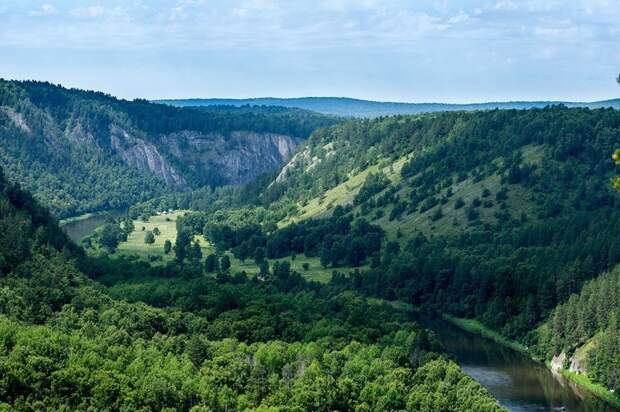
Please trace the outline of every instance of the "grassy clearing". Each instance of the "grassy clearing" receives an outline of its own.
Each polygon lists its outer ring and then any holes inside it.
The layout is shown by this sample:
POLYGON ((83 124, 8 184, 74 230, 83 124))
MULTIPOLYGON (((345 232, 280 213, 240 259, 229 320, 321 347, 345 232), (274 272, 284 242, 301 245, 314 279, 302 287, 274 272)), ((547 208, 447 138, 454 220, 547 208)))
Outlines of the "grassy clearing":
MULTIPOLYGON (((325 268, 321 265, 319 257, 307 257, 303 255, 297 255, 294 260, 290 257, 277 259, 272 259, 268 260, 270 267, 276 262, 288 261, 291 267, 291 269, 299 273, 306 279, 323 283, 327 283, 331 278, 334 270, 343 271, 350 271, 352 268, 325 268), (304 263, 308 263, 308 270, 303 268, 304 263)), ((231 261, 231 267, 230 272, 233 273, 244 271, 249 275, 255 275, 259 273, 259 269, 252 259, 242 262, 233 256, 230 252, 226 252, 231 261)))
MULTIPOLYGON (((120 244, 114 256, 138 256, 141 260, 149 261, 149 256, 161 256, 163 260, 153 262, 153 264, 165 264, 174 258, 174 252, 164 255, 164 243, 167 238, 174 244, 177 235, 176 226, 176 219, 183 215, 186 211, 176 211, 171 214, 152 216, 147 223, 140 220, 134 220, 135 230, 128 237, 127 241, 120 244), (155 244, 144 244, 144 236, 148 230, 152 231, 155 227, 159 228, 161 234, 155 237, 155 244)), ((296 255, 295 259, 288 257, 268 261, 271 267, 275 262, 288 261, 292 269, 303 275, 306 279, 326 283, 331 279, 333 271, 348 272, 354 269, 345 267, 335 268, 323 268, 318 257, 307 257, 303 255, 296 255), (304 264, 308 264, 308 270, 304 269, 304 264)), ((250 259, 243 262, 233 256, 231 252, 226 252, 231 261, 230 273, 244 271, 249 275, 256 275, 259 271, 258 266, 250 259)), ((195 237, 200 241, 201 249, 204 257, 215 252, 213 245, 202 236, 195 237)))
MULTIPOLYGON (((492 207, 481 206, 477 208, 481 222, 496 222, 495 212, 500 211, 500 206, 495 197, 501 186, 501 176, 497 174, 487 177, 476 183, 472 177, 451 186, 452 195, 445 204, 436 206, 424 212, 418 212, 403 215, 400 219, 390 221, 388 217, 393 207, 392 205, 385 209, 385 216, 372 222, 381 225, 390 235, 395 234, 399 228, 403 234, 419 231, 426 235, 433 234, 450 234, 461 231, 470 225, 466 216, 466 206, 459 209, 453 208, 458 198, 462 198, 467 206, 477 197, 483 202, 489 199, 492 203, 492 207), (431 217, 440 207, 444 216, 433 222, 431 217), (492 194, 487 198, 483 197, 483 189, 488 189, 492 194)), ((519 218, 522 212, 529 220, 536 217, 536 208, 531 199, 531 192, 518 185, 510 185, 506 202, 509 211, 513 212, 513 217, 519 218)), ((540 165, 544 155, 544 146, 526 146, 522 149, 523 163, 540 165)), ((408 198, 410 191, 406 184, 397 194, 402 198, 408 198)), ((449 189, 443 189, 439 194, 444 197, 449 189)), ((368 216, 374 215, 374 209, 368 216)))
MULTIPOLYGON (((404 235, 418 231, 426 235, 433 234, 449 234, 459 232, 471 225, 466 216, 466 206, 455 210, 454 205, 460 197, 469 205, 474 198, 479 198, 482 202, 491 200, 492 205, 488 207, 481 206, 476 209, 480 215, 480 222, 497 222, 495 215, 501 208, 495 197, 501 186, 501 176, 495 174, 477 182, 470 178, 452 185, 452 195, 445 204, 436 206, 424 212, 405 213, 398 219, 390 221, 389 217, 394 205, 383 208, 383 217, 376 216, 378 208, 372 209, 366 218, 379 225, 392 237, 400 230, 404 235), (434 221, 431 218, 440 207, 444 216, 434 221), (492 194, 487 198, 483 198, 483 192, 487 188, 492 194)), ((335 206, 350 204, 369 173, 383 171, 394 184, 401 183, 400 171, 407 160, 415 154, 410 154, 387 166, 374 165, 349 177, 346 181, 327 191, 320 197, 314 198, 305 205, 300 205, 300 215, 279 222, 279 226, 306 219, 327 216, 335 206)), ((530 192, 518 185, 510 185, 506 203, 514 218, 520 218, 522 212, 529 219, 535 218, 536 207, 532 201, 530 192)), ((540 164, 544 156, 544 146, 526 146, 522 149, 523 163, 540 164)), ((407 199, 412 191, 410 186, 404 181, 398 195, 403 199, 407 199)), ((438 195, 444 196, 448 189, 444 189, 438 195)), ((362 208, 358 207, 353 210, 359 213, 362 208)))
POLYGON ((615 407, 620 409, 620 397, 599 384, 593 383, 586 375, 574 373, 567 370, 562 369, 561 372, 564 377, 583 388, 590 392, 599 398, 609 403, 615 407))
POLYGON ((280 222, 280 226, 299 221, 315 217, 326 216, 336 205, 345 205, 351 203, 369 174, 381 171, 394 183, 400 182, 400 171, 402 167, 408 159, 408 155, 399 159, 395 162, 389 165, 381 167, 374 165, 364 170, 349 177, 346 182, 342 183, 327 191, 321 197, 312 199, 308 204, 300 207, 300 214, 294 217, 280 222))
MULTIPOLYGON (((127 241, 119 244, 116 255, 136 255, 147 261, 149 256, 162 256, 164 263, 174 258, 174 253, 164 254, 164 244, 165 240, 169 240, 174 244, 176 237, 176 222, 177 218, 183 215, 186 211, 176 211, 170 214, 152 216, 147 223, 140 220, 134 220, 135 230, 128 237, 127 241), (161 231, 160 235, 156 236, 154 244, 147 244, 143 241, 147 230, 153 231, 156 226, 161 231)), ((208 251, 207 243, 204 238, 199 237, 203 251, 203 254, 208 251)))
POLYGON ((527 354, 529 357, 531 355, 525 346, 519 343, 506 338, 501 335, 497 332, 487 327, 477 320, 458 318, 445 314, 441 317, 462 329, 469 332, 483 336, 494 341, 519 352, 527 354))

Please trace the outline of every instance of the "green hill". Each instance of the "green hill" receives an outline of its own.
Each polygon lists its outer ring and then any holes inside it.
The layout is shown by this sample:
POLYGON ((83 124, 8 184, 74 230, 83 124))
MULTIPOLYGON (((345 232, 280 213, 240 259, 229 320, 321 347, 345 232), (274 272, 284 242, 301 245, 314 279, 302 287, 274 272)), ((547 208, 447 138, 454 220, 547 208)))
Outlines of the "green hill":
POLYGON ((22 184, 49 207, 56 216, 64 217, 111 208, 125 208, 135 203, 168 193, 206 186, 246 183, 263 173, 279 168, 292 154, 298 144, 316 128, 334 123, 336 119, 299 109, 214 107, 195 109, 181 109, 139 100, 129 101, 116 99, 102 93, 65 88, 47 83, 0 80, 0 159, 7 175, 22 184))
POLYGON ((298 274, 278 269, 260 281, 237 277, 233 280, 207 278, 190 261, 157 269, 125 260, 90 259, 68 240, 49 213, 29 195, 0 177, 0 409, 14 411, 49 410, 177 410, 181 411, 290 409, 311 410, 318 406, 331 410, 362 406, 377 409, 502 411, 497 402, 477 383, 439 353, 440 348, 432 336, 412 321, 409 309, 367 299, 355 293, 304 281, 298 274))
MULTIPOLYGON (((618 198, 609 184, 615 166, 610 158, 620 132, 620 114, 612 109, 570 109, 562 106, 542 109, 471 112, 451 112, 351 121, 316 131, 259 197, 259 211, 247 225, 256 224, 261 228, 243 227, 232 230, 231 235, 257 233, 253 241, 227 241, 222 244, 252 257, 254 248, 264 248, 270 258, 295 253, 320 257, 326 266, 336 268, 370 264, 370 268, 334 280, 339 283, 383 298, 404 300, 462 317, 475 317, 511 338, 522 338, 587 280, 620 262, 615 226, 620 220, 618 198), (379 250, 367 234, 374 226, 383 230, 379 250), (359 256, 349 256, 355 249, 359 256)), ((204 223, 240 225, 225 216, 232 211, 208 212, 192 229, 201 234, 204 223)))

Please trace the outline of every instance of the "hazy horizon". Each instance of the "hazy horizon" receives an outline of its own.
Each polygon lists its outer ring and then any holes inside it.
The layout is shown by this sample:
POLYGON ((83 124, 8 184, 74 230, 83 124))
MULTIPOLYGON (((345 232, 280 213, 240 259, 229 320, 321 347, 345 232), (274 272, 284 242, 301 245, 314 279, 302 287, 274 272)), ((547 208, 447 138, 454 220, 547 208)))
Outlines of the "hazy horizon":
POLYGON ((71 87, 103 91, 122 98, 168 99, 339 96, 378 101, 424 103, 467 103, 521 101, 595 101, 617 98, 620 93, 614 82, 620 68, 619 25, 620 9, 614 0, 524 1, 502 0, 430 1, 411 2, 402 0, 292 0, 209 0, 148 1, 4 0, 0 4, 0 77, 49 81, 71 87))

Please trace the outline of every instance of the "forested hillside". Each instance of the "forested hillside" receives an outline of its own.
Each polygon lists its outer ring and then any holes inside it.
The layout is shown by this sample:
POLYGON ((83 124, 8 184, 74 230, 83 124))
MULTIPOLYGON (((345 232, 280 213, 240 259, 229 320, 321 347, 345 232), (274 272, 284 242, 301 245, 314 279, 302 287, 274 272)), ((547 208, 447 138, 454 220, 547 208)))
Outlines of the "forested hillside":
POLYGON ((102 93, 67 89, 47 83, 5 81, 0 79, 0 156, 5 172, 10 178, 20 182, 49 207, 56 216, 63 217, 90 211, 124 207, 168 193, 206 186, 246 183, 266 171, 276 169, 295 152, 296 146, 316 128, 334 123, 335 119, 298 109, 255 107, 215 107, 196 109, 183 109, 150 103, 143 100, 128 101, 116 99, 102 93))
POLYGON ((289 220, 298 215, 329 215, 336 204, 347 205, 353 215, 384 227, 399 252, 392 257, 385 248, 379 267, 350 279, 351 285, 382 297, 405 299, 416 304, 432 305, 460 316, 476 317, 511 337, 523 336, 549 313, 551 309, 579 290, 583 281, 593 277, 620 261, 620 246, 614 228, 620 217, 617 197, 610 185, 614 165, 610 156, 620 136, 620 116, 616 110, 594 110, 551 107, 539 110, 445 113, 416 117, 400 117, 348 123, 318 132, 284 169, 264 197, 288 205, 289 220), (377 171, 355 185, 349 182, 372 167, 377 171))
MULTIPOLYGON (((620 221, 618 199, 610 184, 614 165, 610 157, 620 136, 620 115, 613 109, 588 110, 553 107, 542 109, 518 111, 461 112, 352 121, 316 132, 258 198, 261 212, 255 215, 253 236, 236 236, 246 242, 226 244, 237 254, 252 256, 262 248, 275 256, 292 252, 320 257, 327 267, 371 265, 369 269, 332 280, 338 284, 388 299, 398 299, 465 317, 474 317, 511 338, 522 338, 549 314, 551 310, 581 288, 582 283, 620 262, 620 246, 614 229, 620 221), (365 246, 373 237, 355 237, 356 227, 380 227, 376 240, 382 246, 365 246), (359 256, 346 256, 351 250, 359 251, 359 256), (320 219, 315 223, 302 223, 309 218, 320 219), (288 248, 275 252, 281 244, 288 248)), ((226 214, 239 212, 207 212, 193 231, 209 233, 209 222, 227 222, 226 214)))
POLYGON ((176 221, 179 232, 189 239, 198 234, 211 242, 218 256, 226 252, 238 260, 255 262, 261 275, 273 264, 273 271, 280 271, 279 259, 317 259, 324 268, 333 270, 330 287, 388 300, 405 301, 431 313, 448 313, 458 317, 475 319, 506 337, 521 341, 535 355, 587 375, 594 381, 610 389, 618 389, 618 365, 615 285, 617 271, 587 283, 620 263, 620 244, 616 230, 620 223, 620 200, 611 183, 615 167, 611 157, 620 139, 620 113, 613 109, 575 109, 559 106, 533 110, 505 110, 443 113, 350 121, 316 131, 272 180, 262 179, 235 190, 201 191, 137 206, 133 212, 147 215, 163 207, 188 207, 195 210, 176 221))
POLYGON ((591 380, 617 392, 620 388, 620 332, 619 328, 620 302, 620 266, 611 271, 602 275, 591 281, 587 282, 579 293, 571 295, 566 302, 561 304, 550 314, 549 319, 533 334, 532 339, 536 339, 536 348, 542 356, 548 360, 554 359, 557 367, 563 367, 575 373, 585 373, 591 380))
POLYGON ((502 410, 486 391, 451 362, 444 359, 433 336, 413 322, 407 310, 334 288, 304 281, 300 275, 280 268, 259 281, 242 276, 209 278, 194 270, 195 262, 183 259, 158 270, 126 260, 89 259, 67 239, 50 215, 27 194, 0 177, 0 409, 21 411, 42 410, 194 410, 324 410, 497 411, 502 410))

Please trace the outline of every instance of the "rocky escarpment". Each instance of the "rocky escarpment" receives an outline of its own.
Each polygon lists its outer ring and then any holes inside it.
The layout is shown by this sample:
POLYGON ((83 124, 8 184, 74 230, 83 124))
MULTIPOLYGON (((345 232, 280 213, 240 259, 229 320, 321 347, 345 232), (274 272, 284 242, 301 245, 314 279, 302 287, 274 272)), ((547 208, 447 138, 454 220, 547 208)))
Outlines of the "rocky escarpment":
MULTIPOLYGON (((306 147, 295 154, 290 160, 282 169, 274 181, 279 183, 286 180, 290 173, 293 173, 296 169, 300 169, 306 171, 312 170, 314 168, 322 161, 317 155, 311 156, 310 148, 306 147)), ((322 147, 325 152, 324 156, 327 158, 331 157, 335 152, 332 144, 330 143, 322 147)))
POLYGON ((254 179, 264 172, 276 169, 290 159, 298 146, 300 139, 286 135, 271 133, 260 133, 245 131, 234 131, 227 135, 215 133, 204 134, 193 131, 183 131, 161 136, 161 143, 167 147, 170 154, 175 157, 175 164, 182 165, 195 175, 200 176, 204 173, 215 174, 223 184, 244 184, 254 179))
POLYGON ((571 372, 579 374, 587 374, 587 359, 589 351, 591 350, 593 346, 592 342, 588 342, 588 343, 580 347, 568 358, 567 354, 564 352, 554 356, 551 361, 551 369, 556 372, 566 368, 571 372))
POLYGON ((100 156, 116 156, 128 166, 153 175, 169 185, 183 189, 188 187, 187 182, 169 163, 154 144, 146 140, 139 131, 128 130, 114 123, 110 124, 109 131, 98 138, 78 121, 70 124, 65 132, 66 138, 84 152, 96 153, 100 156))
POLYGON ((182 188, 187 188, 187 182, 169 163, 160 152, 155 145, 140 138, 132 137, 126 130, 112 125, 111 130, 111 145, 113 150, 117 152, 128 166, 136 168, 142 171, 147 171, 164 181, 171 186, 176 186, 182 188))

